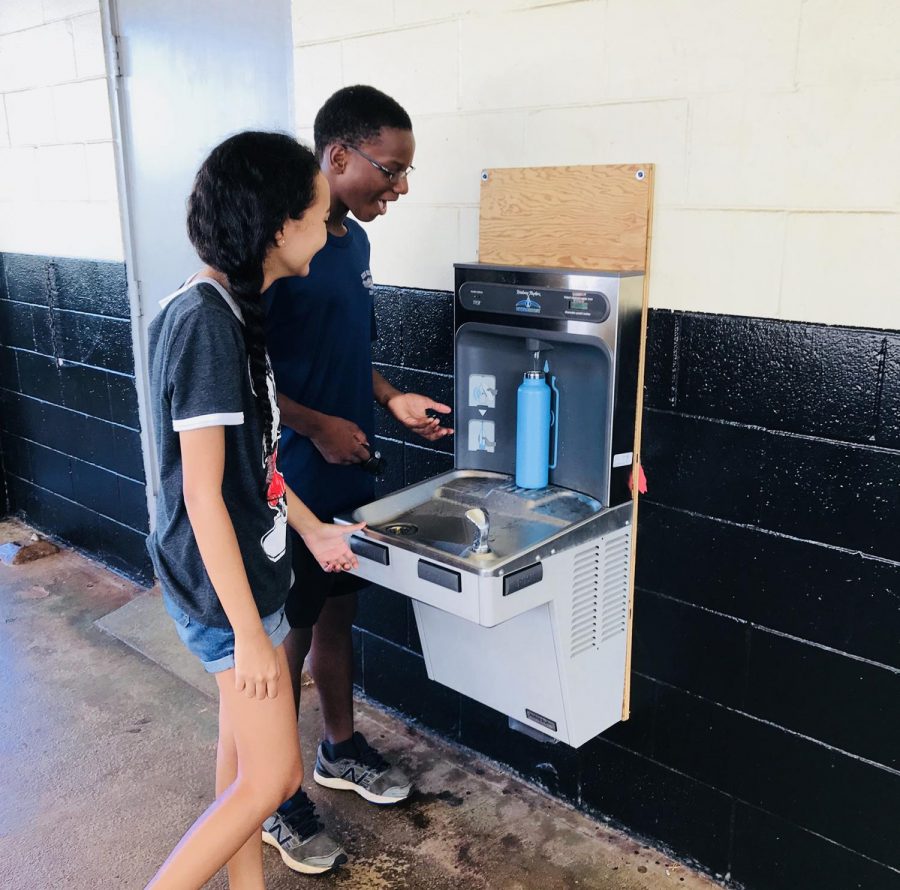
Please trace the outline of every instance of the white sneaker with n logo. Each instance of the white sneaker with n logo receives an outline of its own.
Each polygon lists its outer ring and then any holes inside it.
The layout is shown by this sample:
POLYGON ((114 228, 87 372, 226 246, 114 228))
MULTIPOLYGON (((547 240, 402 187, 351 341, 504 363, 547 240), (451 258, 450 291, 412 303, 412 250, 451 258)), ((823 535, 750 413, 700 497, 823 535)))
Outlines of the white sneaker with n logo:
POLYGON ((351 740, 334 746, 324 742, 319 745, 314 773, 316 783, 329 788, 354 791, 370 802, 383 805, 396 804, 408 798, 413 785, 402 771, 393 767, 369 744, 361 733, 355 732, 351 740))

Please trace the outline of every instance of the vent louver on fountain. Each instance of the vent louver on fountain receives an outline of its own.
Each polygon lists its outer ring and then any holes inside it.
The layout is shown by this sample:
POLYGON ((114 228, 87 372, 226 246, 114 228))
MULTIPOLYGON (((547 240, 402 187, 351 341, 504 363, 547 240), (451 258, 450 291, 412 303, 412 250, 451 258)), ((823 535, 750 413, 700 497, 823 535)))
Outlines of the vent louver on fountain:
POLYGON ((628 573, 628 529, 619 534, 610 536, 576 554, 573 565, 573 592, 570 649, 570 656, 575 657, 626 631, 627 625, 628 573))

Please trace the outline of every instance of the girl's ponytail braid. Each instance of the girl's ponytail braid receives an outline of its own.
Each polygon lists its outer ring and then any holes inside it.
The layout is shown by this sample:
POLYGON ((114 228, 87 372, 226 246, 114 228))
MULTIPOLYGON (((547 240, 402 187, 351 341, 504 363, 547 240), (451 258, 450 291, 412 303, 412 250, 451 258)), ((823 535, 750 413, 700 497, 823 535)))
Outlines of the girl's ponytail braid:
POLYGON ((265 316, 260 297, 262 274, 261 269, 258 274, 243 278, 239 276, 229 276, 231 293, 240 309, 244 320, 243 332, 245 345, 248 355, 250 376, 256 399, 258 415, 262 424, 265 444, 265 454, 271 454, 274 446, 272 439, 273 416, 268 387, 268 362, 265 341, 265 316))

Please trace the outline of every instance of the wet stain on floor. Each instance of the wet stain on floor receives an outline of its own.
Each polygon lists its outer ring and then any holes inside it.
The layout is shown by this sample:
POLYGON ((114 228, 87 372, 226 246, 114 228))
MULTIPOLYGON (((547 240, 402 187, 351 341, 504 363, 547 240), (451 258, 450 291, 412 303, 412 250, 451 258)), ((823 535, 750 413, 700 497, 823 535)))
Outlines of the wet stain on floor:
POLYGON ((411 799, 411 803, 419 803, 426 805, 435 802, 440 802, 445 803, 452 807, 460 807, 464 802, 464 798, 460 797, 449 790, 445 790, 437 793, 429 793, 416 791, 411 799))

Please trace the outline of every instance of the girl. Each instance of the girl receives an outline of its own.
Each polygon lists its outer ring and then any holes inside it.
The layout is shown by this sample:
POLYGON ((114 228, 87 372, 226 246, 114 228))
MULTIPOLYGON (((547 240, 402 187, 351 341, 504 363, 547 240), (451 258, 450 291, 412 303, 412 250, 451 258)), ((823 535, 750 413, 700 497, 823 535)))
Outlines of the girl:
POLYGON ((287 487, 276 465, 279 417, 271 371, 265 349, 261 293, 280 277, 308 274, 310 258, 325 244, 330 191, 313 154, 286 134, 247 132, 231 137, 213 150, 198 172, 188 204, 188 234, 205 267, 165 301, 150 327, 151 387, 160 472, 156 530, 147 541, 167 608, 184 643, 216 677, 220 698, 215 802, 193 825, 148 885, 156 890, 199 888, 226 862, 231 890, 264 889, 260 828, 264 819, 300 786, 302 770, 292 692, 282 642, 289 629, 283 606, 292 580, 285 525, 289 522, 326 572, 346 570, 358 565, 343 536, 362 527, 322 524, 287 487))

